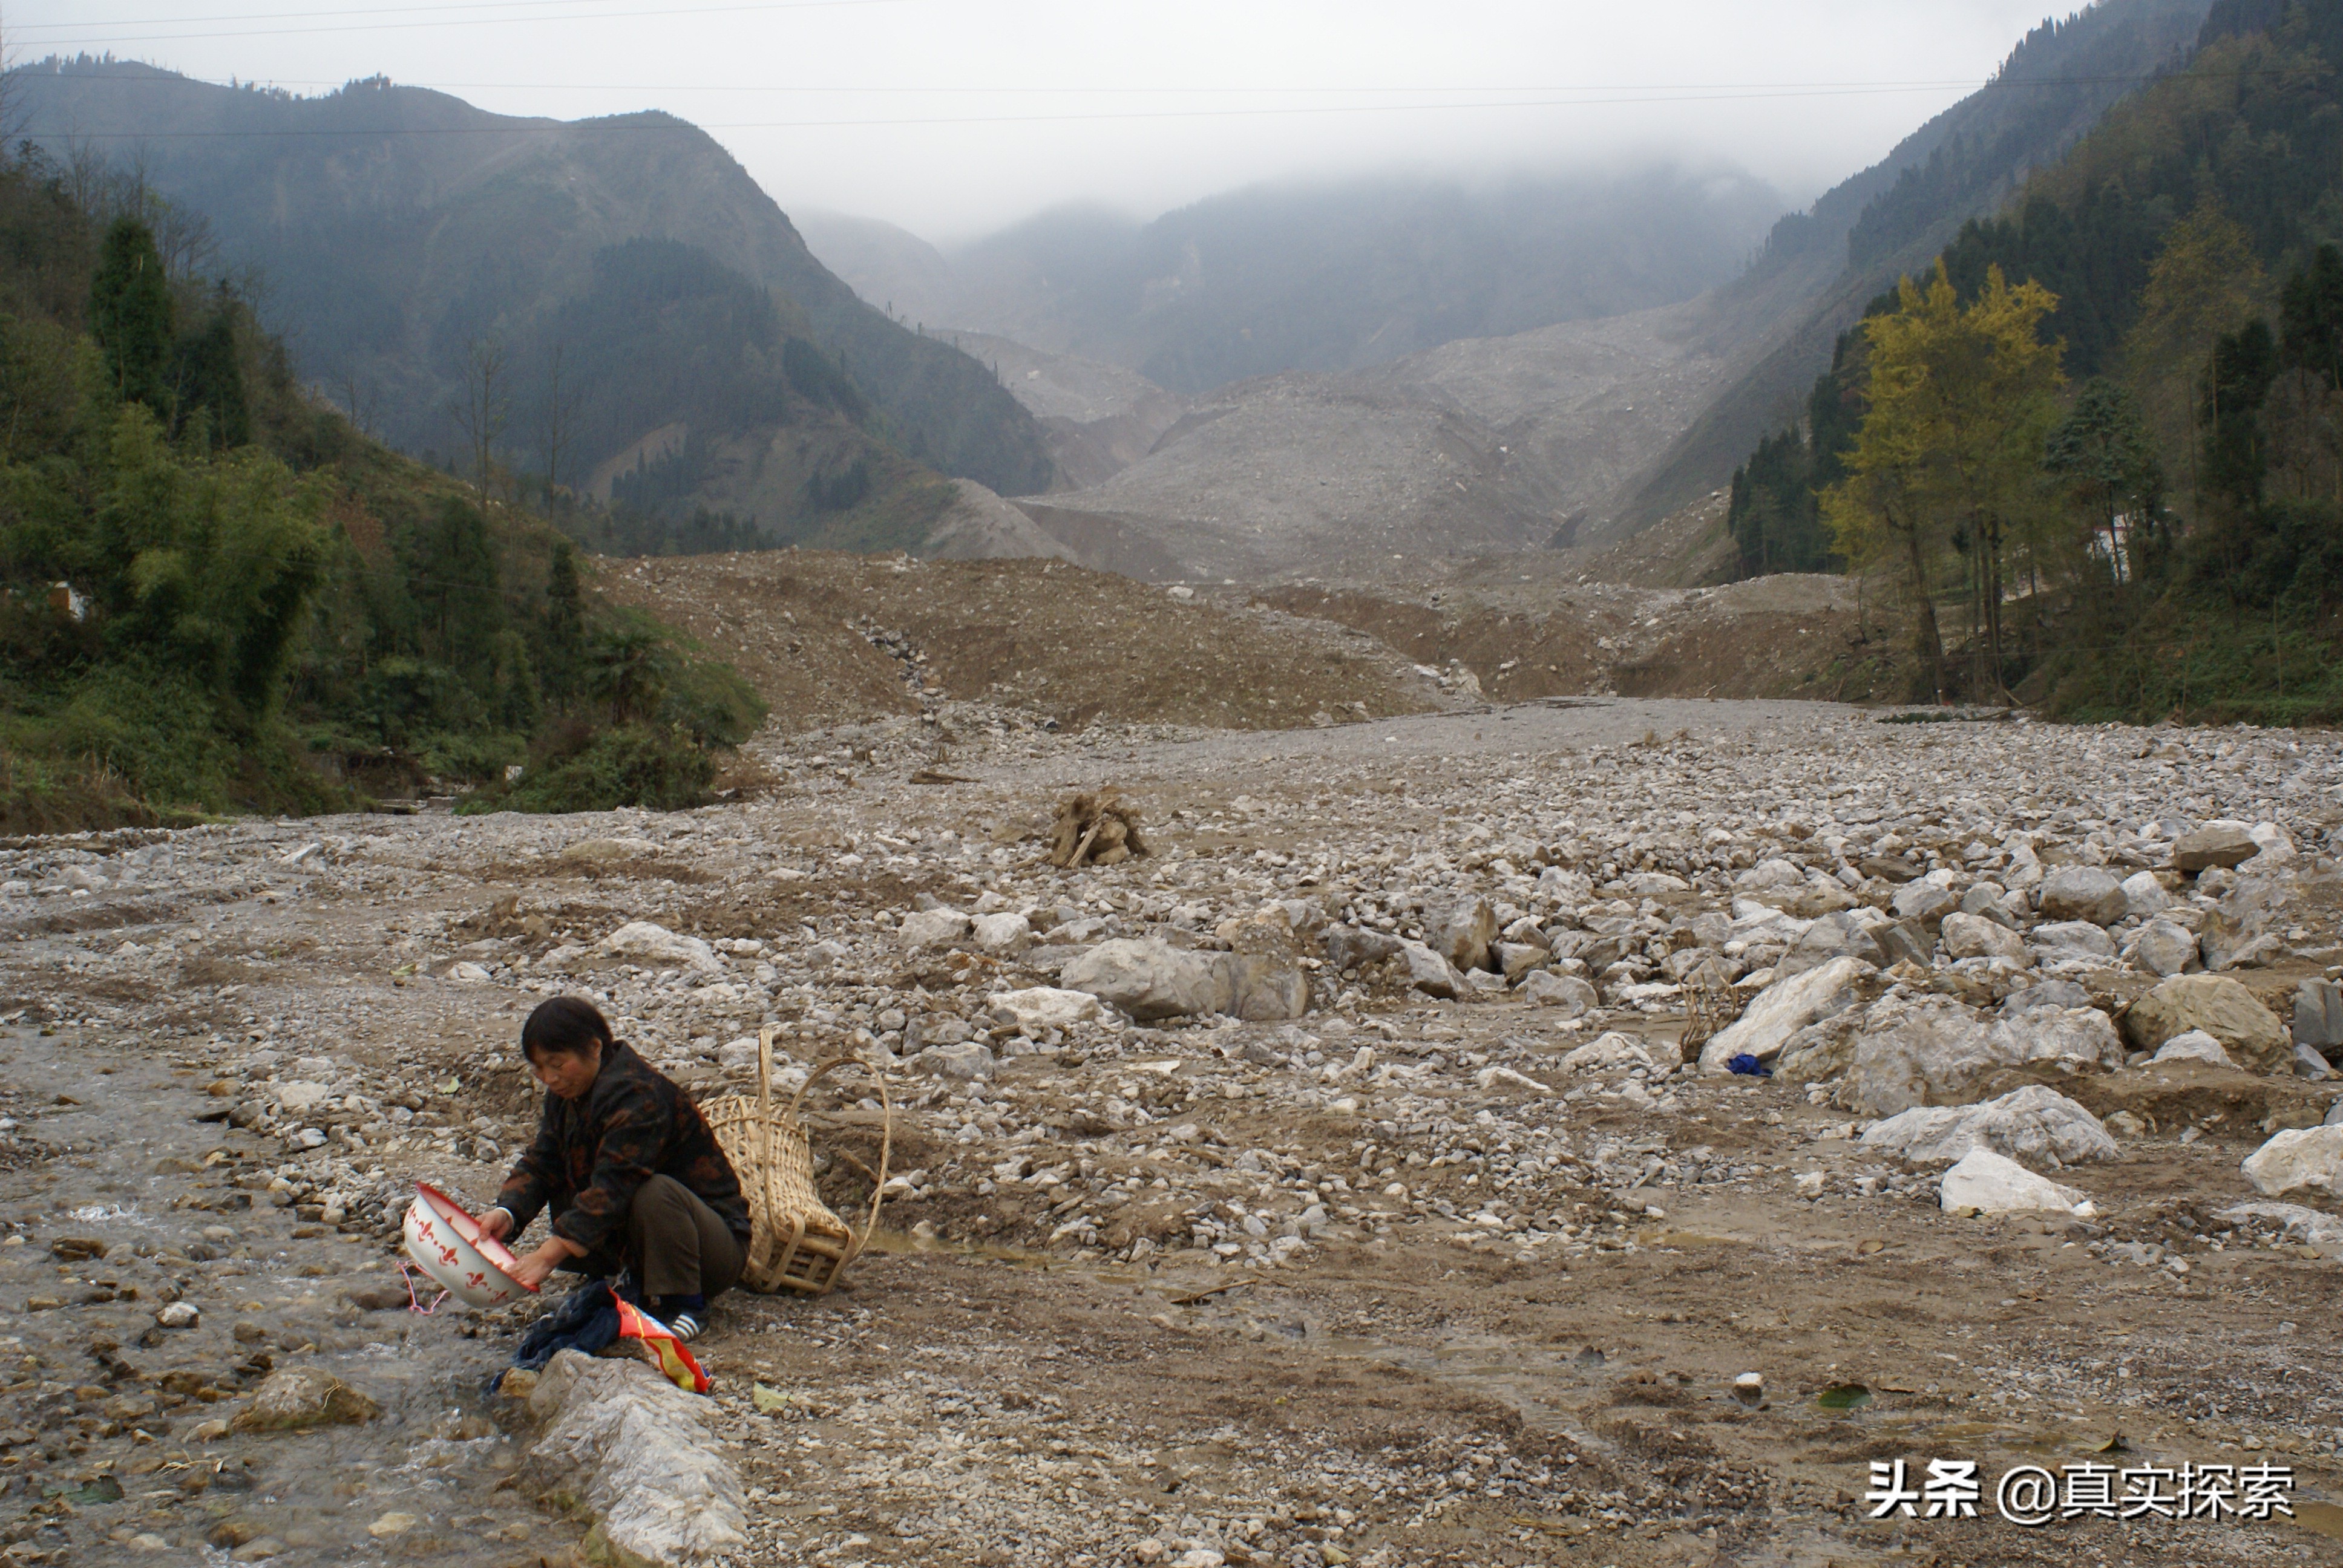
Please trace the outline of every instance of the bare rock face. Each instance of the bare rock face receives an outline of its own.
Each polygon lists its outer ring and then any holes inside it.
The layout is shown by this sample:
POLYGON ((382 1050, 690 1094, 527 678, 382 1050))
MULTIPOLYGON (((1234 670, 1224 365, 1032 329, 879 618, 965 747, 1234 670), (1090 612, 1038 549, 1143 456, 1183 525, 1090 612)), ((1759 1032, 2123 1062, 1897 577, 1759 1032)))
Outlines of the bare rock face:
POLYGON ((2086 921, 2103 927, 2123 919, 2128 904, 2120 881, 2104 868, 2087 866, 2065 866, 2049 872, 2039 887, 2039 908, 2045 919, 2055 921, 2086 921))
POLYGON ((327 1425, 356 1424, 375 1419, 381 1412, 377 1401, 327 1373, 315 1369, 290 1369, 271 1372, 256 1390, 251 1403, 230 1422, 230 1430, 241 1432, 295 1431, 327 1425))
POLYGON ((2153 1051, 2171 1039, 2192 1030, 2201 1030, 2218 1041, 2241 1066, 2259 1073, 2290 1072, 2293 1050, 2283 1025, 2241 982, 2224 975, 2179 975, 2166 980, 2132 1004, 2123 1018, 2124 1034, 2136 1049, 2153 1051))
POLYGON ((2260 853, 2262 848, 2246 823, 2218 819, 2177 838, 2173 844, 2173 869, 2192 876, 2212 867, 2233 868, 2260 853))

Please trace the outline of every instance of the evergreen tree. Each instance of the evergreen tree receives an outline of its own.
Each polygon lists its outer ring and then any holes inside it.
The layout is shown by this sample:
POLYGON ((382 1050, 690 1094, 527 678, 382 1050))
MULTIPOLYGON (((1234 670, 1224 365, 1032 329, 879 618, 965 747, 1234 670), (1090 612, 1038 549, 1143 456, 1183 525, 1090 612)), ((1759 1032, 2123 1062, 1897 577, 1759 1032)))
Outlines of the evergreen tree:
POLYGON ((206 422, 210 444, 222 448, 242 447, 251 440, 249 414, 237 338, 238 305, 224 292, 206 326, 183 341, 178 351, 177 395, 175 400, 184 424, 200 410, 206 422))
POLYGON ((545 652, 540 663, 549 694, 558 704, 566 704, 577 692, 585 638, 579 581, 574 548, 565 539, 556 544, 548 568, 544 636, 545 652))
POLYGON ((2240 513, 2250 513, 2260 506, 2270 461, 2260 417, 2279 369, 2277 343, 2268 323, 2256 319, 2239 330, 2218 337, 2201 389, 2204 485, 2207 492, 2240 513))
POLYGON ((136 217, 118 218, 106 233, 90 292, 89 326, 104 354, 116 396, 123 400, 143 403, 169 417, 167 376, 173 343, 173 302, 167 278, 151 230, 136 217))
POLYGON ((2316 373, 2331 391, 2343 391, 2343 250, 2331 244, 2319 245, 2308 266, 2289 278, 2281 295, 2281 345, 2287 363, 2316 373))
POLYGON ((2126 576, 2125 562, 2140 548, 2144 530, 2159 510, 2162 478, 2153 445, 2135 401, 2125 387, 2103 377, 2086 382, 2066 417, 2050 434, 2044 451, 2045 470, 2065 481, 2070 504, 2086 523, 2087 556, 2099 557, 2101 535, 2107 573, 2117 580, 2126 576), (2127 519, 2133 538, 2127 552, 2122 534, 2127 519))

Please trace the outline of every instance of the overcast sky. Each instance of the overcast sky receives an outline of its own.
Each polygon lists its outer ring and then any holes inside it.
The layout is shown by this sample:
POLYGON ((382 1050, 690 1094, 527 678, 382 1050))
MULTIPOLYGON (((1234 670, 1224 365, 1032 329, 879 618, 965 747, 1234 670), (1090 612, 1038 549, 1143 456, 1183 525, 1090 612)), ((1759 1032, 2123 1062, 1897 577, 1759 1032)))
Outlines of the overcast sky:
POLYGON ((1501 0, 529 0, 347 5, 347 0, 13 0, 5 12, 9 56, 106 51, 214 80, 257 80, 311 94, 369 74, 444 89, 498 111, 571 118, 657 106, 705 125, 785 207, 826 207, 885 218, 939 241, 973 236, 1066 199, 1100 199, 1145 216, 1216 191, 1265 179, 1389 168, 1486 171, 1670 156, 1730 162, 1775 182, 1801 205, 1981 83, 2045 9, 2041 0, 1956 0, 1928 5, 1874 0, 1644 0, 1640 4, 1501 0))

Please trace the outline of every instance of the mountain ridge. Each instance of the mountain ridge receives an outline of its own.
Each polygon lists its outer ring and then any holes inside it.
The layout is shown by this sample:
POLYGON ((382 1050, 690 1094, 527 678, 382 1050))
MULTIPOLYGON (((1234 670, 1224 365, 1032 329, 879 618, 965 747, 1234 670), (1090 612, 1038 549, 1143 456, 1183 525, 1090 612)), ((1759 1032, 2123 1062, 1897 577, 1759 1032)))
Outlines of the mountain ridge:
MULTIPOLYGON (((323 385, 375 383, 385 434, 411 449, 444 452, 458 444, 445 406, 463 377, 466 346, 483 334, 503 334, 532 368, 551 345, 537 341, 548 317, 593 285, 596 256, 631 240, 656 239, 689 246, 772 297, 780 331, 819 347, 871 405, 845 446, 897 450, 904 459, 1010 490, 1045 489, 1054 479, 1042 431, 974 359, 889 321, 820 266, 781 209, 711 136, 662 110, 568 122, 497 116, 448 95, 370 78, 315 97, 206 84, 133 63, 54 59, 16 72, 35 139, 70 153, 76 141, 120 139, 137 148, 145 177, 161 193, 207 217, 225 254, 265 272, 277 311, 297 323, 302 373, 323 385)), ((791 485, 829 480, 774 459, 791 485)), ((669 421, 646 410, 628 439, 669 421)), ((606 454, 578 453, 581 471, 606 454)), ((680 344, 682 355, 726 347, 680 344)))
POLYGON ((1198 397, 1236 381, 1292 370, 1341 372, 1392 362, 1454 339, 1496 336, 1676 303, 1733 276, 1783 204, 1778 191, 1739 170, 1660 162, 1603 173, 1461 177, 1393 176, 1252 186, 1221 193, 1143 222, 1092 203, 1054 207, 965 245, 940 249, 891 226, 820 211, 804 215, 809 243, 870 302, 925 326, 1000 335, 1043 350, 1124 366, 1179 396, 1198 397))

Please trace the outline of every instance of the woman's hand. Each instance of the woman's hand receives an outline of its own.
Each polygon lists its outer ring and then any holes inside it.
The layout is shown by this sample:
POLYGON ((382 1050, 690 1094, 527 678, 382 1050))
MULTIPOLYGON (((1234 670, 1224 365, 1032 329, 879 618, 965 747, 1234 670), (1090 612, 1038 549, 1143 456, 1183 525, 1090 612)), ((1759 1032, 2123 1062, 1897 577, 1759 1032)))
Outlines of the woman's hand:
POLYGON ((553 1236, 531 1252, 518 1260, 510 1274, 526 1288, 536 1289, 552 1272, 565 1261, 583 1254, 583 1250, 558 1236, 553 1236))
POLYGON ((512 1232, 513 1218, 509 1211, 499 1206, 491 1208, 477 1219, 481 1234, 491 1240, 502 1241, 512 1232))

